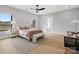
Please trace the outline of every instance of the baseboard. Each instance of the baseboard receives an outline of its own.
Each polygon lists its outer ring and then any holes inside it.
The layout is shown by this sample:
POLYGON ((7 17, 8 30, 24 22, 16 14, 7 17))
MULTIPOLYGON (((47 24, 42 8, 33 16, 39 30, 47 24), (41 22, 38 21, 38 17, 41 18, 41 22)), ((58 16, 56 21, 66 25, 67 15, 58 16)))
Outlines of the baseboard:
POLYGON ((64 33, 55 32, 51 32, 57 34, 64 35, 64 33))

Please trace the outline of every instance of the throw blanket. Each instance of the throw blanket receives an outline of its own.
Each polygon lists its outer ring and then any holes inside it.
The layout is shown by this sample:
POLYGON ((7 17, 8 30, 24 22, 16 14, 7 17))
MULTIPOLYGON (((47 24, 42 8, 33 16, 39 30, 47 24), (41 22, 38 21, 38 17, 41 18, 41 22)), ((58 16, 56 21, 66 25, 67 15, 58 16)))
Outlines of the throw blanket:
POLYGON ((37 34, 42 33, 42 30, 32 30, 34 31, 30 31, 27 35, 28 36, 30 40, 32 39, 33 35, 37 34))

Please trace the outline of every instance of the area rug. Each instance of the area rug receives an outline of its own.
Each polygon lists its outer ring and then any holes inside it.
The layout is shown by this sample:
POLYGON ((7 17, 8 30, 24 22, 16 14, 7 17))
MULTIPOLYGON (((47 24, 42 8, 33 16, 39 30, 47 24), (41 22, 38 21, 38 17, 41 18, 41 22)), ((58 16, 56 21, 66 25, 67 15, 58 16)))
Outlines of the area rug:
POLYGON ((18 37, 14 38, 10 38, 12 39, 10 41, 13 46, 19 51, 21 52, 19 53, 27 53, 25 54, 29 53, 34 49, 39 46, 38 44, 34 44, 34 43, 25 39, 18 37))

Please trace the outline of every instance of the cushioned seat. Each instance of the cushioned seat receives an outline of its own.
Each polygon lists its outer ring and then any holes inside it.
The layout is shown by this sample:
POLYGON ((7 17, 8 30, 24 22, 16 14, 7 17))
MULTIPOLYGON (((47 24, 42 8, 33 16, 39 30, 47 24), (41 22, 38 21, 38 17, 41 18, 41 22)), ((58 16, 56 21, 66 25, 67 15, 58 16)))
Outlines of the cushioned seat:
POLYGON ((44 33, 41 33, 33 35, 33 40, 32 38, 33 43, 36 43, 37 39, 37 38, 45 36, 44 35, 44 33))

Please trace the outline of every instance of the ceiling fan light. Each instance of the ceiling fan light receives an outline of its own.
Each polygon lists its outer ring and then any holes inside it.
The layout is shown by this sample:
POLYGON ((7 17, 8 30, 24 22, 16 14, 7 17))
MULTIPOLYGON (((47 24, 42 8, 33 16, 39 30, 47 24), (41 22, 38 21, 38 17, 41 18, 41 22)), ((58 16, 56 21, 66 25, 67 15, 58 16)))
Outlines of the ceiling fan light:
POLYGON ((36 11, 37 13, 39 12, 37 11, 36 11))

